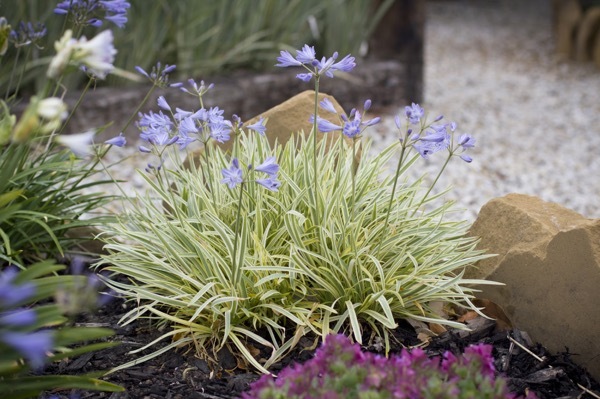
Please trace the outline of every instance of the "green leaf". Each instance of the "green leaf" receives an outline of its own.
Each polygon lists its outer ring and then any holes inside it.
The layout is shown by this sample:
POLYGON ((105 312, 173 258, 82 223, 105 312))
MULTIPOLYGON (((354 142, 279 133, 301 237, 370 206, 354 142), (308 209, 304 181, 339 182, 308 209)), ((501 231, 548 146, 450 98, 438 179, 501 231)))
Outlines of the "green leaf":
POLYGON ((7 395, 12 399, 28 398, 37 397, 41 391, 58 388, 65 389, 77 389, 110 392, 123 392, 124 388, 115 384, 100 380, 83 376, 73 376, 62 375, 58 376, 41 376, 21 377, 0 381, 0 391, 7 395))

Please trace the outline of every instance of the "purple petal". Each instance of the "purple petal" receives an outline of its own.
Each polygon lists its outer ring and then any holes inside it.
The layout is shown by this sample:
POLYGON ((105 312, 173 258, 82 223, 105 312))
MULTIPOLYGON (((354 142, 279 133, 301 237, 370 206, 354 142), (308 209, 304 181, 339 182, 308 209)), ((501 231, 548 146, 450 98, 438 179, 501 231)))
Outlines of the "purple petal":
POLYGON ((268 178, 264 179, 257 179, 256 182, 257 183, 261 185, 271 191, 277 192, 279 187, 281 186, 281 183, 277 180, 273 178, 268 178))
POLYGON ((273 177, 277 174, 279 170, 279 166, 276 162, 276 157, 274 156, 270 156, 261 164, 256 167, 255 168, 256 171, 262 172, 267 174, 272 177, 273 177))
POLYGON ((119 136, 117 136, 108 140, 105 141, 105 143, 119 147, 124 147, 126 144, 126 139, 123 135, 123 133, 120 133, 119 136))
POLYGON ((347 55, 340 61, 336 63, 331 66, 331 70, 338 70, 346 72, 350 72, 351 70, 355 68, 356 64, 355 62, 355 58, 350 55, 347 55))
POLYGON ((324 98, 319 104, 320 104, 321 108, 331 113, 337 114, 337 112, 333 104, 328 98, 324 98))
MULTIPOLYGON (((317 117, 317 129, 322 132, 324 133, 333 131, 342 130, 342 126, 337 125, 323 118, 319 117, 317 117)), ((313 114, 309 120, 309 122, 314 123, 314 116, 313 114)))
POLYGON ((296 56, 297 61, 303 64, 310 64, 315 59, 316 53, 314 47, 315 46, 308 46, 306 43, 301 50, 297 50, 297 58, 296 56))
POLYGON ((263 136, 265 136, 266 127, 264 125, 264 119, 262 116, 257 122, 251 125, 248 125, 247 128, 256 132, 263 136))
POLYGON ((141 74, 150 79, 150 77, 148 73, 142 68, 139 66, 135 66, 135 68, 133 68, 141 74))
POLYGON ((280 57, 277 58, 277 61, 279 61, 279 63, 274 66, 281 67, 299 66, 303 64, 302 63, 294 58, 288 51, 281 51, 280 53, 280 57))
POLYGON ((32 368, 39 368, 43 365, 47 357, 47 352, 50 352, 53 348, 53 336, 52 331, 46 330, 29 333, 5 332, 0 336, 0 340, 1 340, 22 354, 29 362, 32 368))
POLYGON ((365 122, 362 122, 362 124, 368 126, 372 126, 380 122, 381 121, 381 117, 376 117, 372 119, 365 122))
POLYGON ((312 73, 303 73, 301 74, 297 74, 296 77, 301 80, 305 82, 309 82, 312 79, 313 75, 312 73))
POLYGON ((0 314, 0 325, 8 326, 12 326, 19 327, 28 326, 36 322, 37 316, 36 312, 32 309, 21 309, 19 310, 11 311, 0 314))

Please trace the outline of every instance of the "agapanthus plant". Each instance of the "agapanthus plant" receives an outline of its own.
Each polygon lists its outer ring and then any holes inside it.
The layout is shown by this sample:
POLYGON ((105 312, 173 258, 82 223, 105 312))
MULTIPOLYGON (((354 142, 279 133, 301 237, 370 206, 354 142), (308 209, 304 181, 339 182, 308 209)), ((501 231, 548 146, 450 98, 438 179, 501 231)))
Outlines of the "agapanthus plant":
POLYGON ((103 20, 109 21, 118 27, 123 28, 127 21, 127 12, 130 7, 130 2, 123 0, 63 0, 56 5, 54 12, 60 15, 64 15, 71 18, 74 26, 79 29, 85 26, 90 26, 99 27, 103 25, 103 20))
MULTIPOLYGON (((292 138, 285 146, 270 146, 261 123, 243 127, 236 121, 223 122, 221 109, 180 110, 161 97, 157 104, 161 111, 141 115, 138 124, 152 154, 174 161, 140 172, 149 184, 149 193, 134 199, 117 224, 109 225, 105 237, 108 254, 98 266, 127 277, 131 284, 114 279, 107 281, 113 289, 136 302, 134 309, 123 317, 122 324, 146 317, 170 328, 159 338, 172 340, 166 347, 135 361, 142 361, 170 349, 193 344, 198 354, 217 368, 219 350, 226 345, 245 362, 264 372, 294 346, 300 336, 313 332, 324 337, 331 332, 348 331, 361 343, 365 325, 381 337, 389 349, 389 334, 400 317, 464 327, 441 316, 431 308, 431 302, 442 301, 474 307, 471 303, 475 284, 494 283, 462 279, 464 268, 487 256, 475 249, 476 239, 465 237, 466 224, 442 220, 452 204, 433 205, 420 179, 411 183, 401 179, 406 169, 421 157, 413 145, 420 141, 412 134, 407 148, 405 137, 374 157, 363 157, 358 168, 352 146, 343 140, 326 150, 326 141, 319 142, 315 151, 311 145, 317 132, 292 138), (204 144, 199 160, 192 158, 186 167, 180 161, 178 141, 182 133, 204 144), (235 144, 231 153, 223 149, 212 135, 211 121, 229 127, 235 144), (402 151, 416 151, 394 177, 379 176, 387 163, 402 151), (269 350, 260 361, 251 351, 256 342, 269 350), (314 180, 320 181, 316 192, 314 180)), ((361 133, 351 134, 356 141, 362 134, 362 129, 377 122, 353 111, 352 118, 340 115, 340 135, 346 122, 361 133)), ((191 84, 190 93, 204 93, 200 85, 191 84)), ((429 124, 423 122, 423 137, 429 137, 429 124)), ((362 148, 365 154, 369 153, 368 139, 362 148)))
POLYGON ((75 388, 116 392, 124 389, 120 387, 88 376, 43 375, 44 367, 50 363, 77 356, 89 352, 114 346, 112 342, 89 342, 110 336, 113 332, 107 329, 97 328, 71 327, 65 315, 72 316, 97 306, 99 287, 96 280, 92 276, 78 275, 56 275, 65 267, 47 261, 31 265, 23 272, 13 266, 0 271, 0 391, 5 397, 18 398, 37 397, 43 390, 75 388), (43 305, 35 304, 42 301, 43 305))

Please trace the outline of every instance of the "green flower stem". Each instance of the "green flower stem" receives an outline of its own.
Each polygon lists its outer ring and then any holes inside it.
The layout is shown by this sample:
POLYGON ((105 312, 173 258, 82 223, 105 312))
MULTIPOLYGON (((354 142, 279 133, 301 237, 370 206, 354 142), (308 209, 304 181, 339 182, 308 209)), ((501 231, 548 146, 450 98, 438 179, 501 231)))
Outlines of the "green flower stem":
MULTIPOLYGON (((14 96, 16 99, 20 87, 26 66, 26 62, 24 62, 19 74, 19 76, 16 84, 14 96)), ((28 47, 26 57, 25 55, 25 60, 29 59, 31 53, 31 49, 32 48, 28 47)), ((12 79, 12 74, 11 76, 11 81, 12 79)), ((15 62, 16 64, 16 59, 15 62)))
MULTIPOLYGON (((83 174, 73 186, 73 187, 77 187, 84 179, 86 179, 101 161, 102 159, 108 152, 113 145, 108 145, 103 151, 99 153, 91 167, 87 169, 86 173, 83 174)), ((125 125, 121 130, 122 133, 128 128, 131 123, 133 119, 138 113, 148 100, 150 96, 157 86, 153 85, 149 90, 145 97, 132 114, 129 118, 125 125)))
MULTIPOLYGON (((20 57, 21 49, 19 46, 17 49, 13 66, 11 70, 10 76, 5 95, 5 100, 8 100, 11 86, 12 86, 13 79, 17 68, 19 57, 20 57)), ((20 85, 16 85, 15 93, 14 97, 16 98, 19 86, 20 85)), ((23 63, 23 68, 24 68, 26 63, 23 63)))
MULTIPOLYGON (((239 286, 238 282, 239 278, 239 272, 242 266, 237 264, 237 253, 239 237, 241 233, 240 231, 243 191, 244 183, 243 181, 240 185, 239 199, 238 203, 236 219, 234 231, 235 233, 233 253, 232 264, 232 284, 235 288, 239 286)), ((242 283, 242 294, 245 298, 246 295, 245 288, 242 283)))
POLYGON ((413 217, 417 211, 425 201, 437 183, 440 177, 444 171, 453 155, 453 151, 450 151, 447 158, 444 163, 433 182, 417 206, 413 211, 411 215, 411 217, 413 217))
MULTIPOLYGON (((391 211, 399 177, 401 167, 404 161, 404 157, 406 153, 406 139, 402 144, 400 156, 397 166, 389 202, 388 205, 384 222, 384 230, 387 229, 388 224, 391 211)), ((382 241, 380 241, 377 248, 376 253, 378 253, 381 247, 382 241)))
MULTIPOLYGON (((357 138, 353 136, 352 155, 352 175, 351 173, 352 181, 352 186, 351 209, 351 221, 354 221, 355 209, 355 205, 356 197, 355 199, 356 191, 356 175, 358 166, 356 158, 356 148, 357 138)), ((343 136, 339 138, 343 141, 343 136)))
POLYGON ((69 114, 66 120, 62 125, 62 126, 57 134, 61 134, 70 121, 75 112, 78 108, 82 102, 84 97, 89 89, 92 83, 95 79, 91 78, 90 78, 87 83, 85 87, 81 93, 75 105, 69 114))
POLYGON ((125 125, 120 131, 124 133, 140 110, 146 103, 149 100, 150 96, 156 88, 157 86, 155 83, 149 90, 142 101, 138 106, 136 109, 132 114, 127 121, 125 125))
POLYGON ((313 157, 314 183, 313 194, 315 211, 314 224, 316 225, 318 224, 319 212, 318 187, 318 179, 317 150, 317 125, 318 111, 319 79, 319 75, 315 73, 315 97, 314 104, 315 108, 313 124, 313 157))
POLYGON ((212 197, 214 207, 217 208, 217 204, 214 187, 215 187, 213 174, 210 172, 209 159, 210 159, 209 154, 210 149, 209 138, 207 138, 207 142, 204 143, 204 159, 205 165, 201 167, 203 175, 205 176, 205 184, 207 184, 212 197), (204 174, 205 167, 208 174, 204 175, 204 174))

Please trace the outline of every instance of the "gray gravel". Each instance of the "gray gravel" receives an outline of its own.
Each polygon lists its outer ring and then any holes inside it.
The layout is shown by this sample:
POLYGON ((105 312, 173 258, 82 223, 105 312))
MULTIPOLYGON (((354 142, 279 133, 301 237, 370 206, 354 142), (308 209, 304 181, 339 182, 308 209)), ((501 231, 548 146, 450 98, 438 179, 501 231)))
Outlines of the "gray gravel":
MULTIPOLYGON (((433 116, 442 115, 458 124, 459 131, 472 134, 477 140, 477 146, 471 153, 475 161, 469 164, 455 158, 440 181, 440 187, 454 186, 447 198, 456 201, 461 211, 451 217, 473 221, 482 205, 491 199, 514 192, 535 195, 545 200, 559 203, 588 217, 600 218, 600 70, 592 65, 561 60, 555 55, 551 23, 551 2, 547 0, 479 0, 475 1, 429 1, 427 11, 425 62, 425 89, 423 107, 433 116)), ((396 139, 393 115, 385 115, 382 124, 376 126, 370 134, 374 139, 376 149, 396 139)), ((420 161, 411 172, 416 175, 425 172, 435 175, 442 161, 442 156, 420 161)), ((117 149, 113 155, 117 159, 134 151, 131 145, 130 149, 117 149)), ((131 181, 130 190, 145 186, 136 175, 131 181)), ((132 161, 143 168, 147 161, 134 155, 132 161)), ((397 112, 402 112, 404 104, 399 104, 397 112)), ((132 175, 124 168, 128 178, 132 175)))
MULTIPOLYGON (((477 146, 472 153, 474 161, 469 165, 456 158, 441 179, 441 186, 452 185, 455 189, 447 195, 466 211, 460 216, 472 221, 481 207, 490 199, 514 192, 533 195, 565 206, 592 218, 600 218, 600 70, 593 65, 559 60, 554 51, 551 2, 543 0, 506 0, 498 1, 479 0, 475 1, 435 1, 428 4, 426 34, 424 108, 432 115, 442 114, 458 123, 459 131, 472 134, 477 140, 477 146)), ((433 157, 430 162, 418 164, 423 170, 436 173, 442 159, 433 157)), ((386 117, 387 128, 393 127, 392 121, 386 117)), ((390 136, 383 136, 383 142, 389 142, 390 136)))

